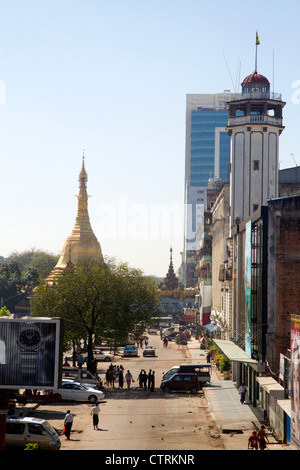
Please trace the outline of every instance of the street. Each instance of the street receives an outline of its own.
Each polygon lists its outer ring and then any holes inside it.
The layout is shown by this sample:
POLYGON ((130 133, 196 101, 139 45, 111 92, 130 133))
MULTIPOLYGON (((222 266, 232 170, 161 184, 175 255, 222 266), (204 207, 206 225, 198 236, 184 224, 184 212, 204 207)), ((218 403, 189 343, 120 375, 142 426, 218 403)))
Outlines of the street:
MULTIPOLYGON (((196 395, 183 392, 175 392, 167 394, 160 390, 161 375, 175 365, 192 362, 186 346, 179 346, 171 341, 165 349, 159 335, 149 335, 149 344, 156 348, 156 357, 142 357, 142 348, 139 348, 139 357, 129 358, 117 357, 114 363, 123 366, 125 371, 130 370, 134 378, 131 390, 126 390, 126 383, 123 390, 118 389, 118 383, 114 389, 106 387, 102 388, 106 395, 104 402, 100 404, 100 421, 98 430, 93 429, 90 413, 91 405, 86 403, 68 402, 44 406, 40 406, 32 415, 45 418, 57 429, 61 431, 63 427, 63 419, 68 408, 75 415, 70 440, 66 440, 64 436, 61 436, 62 450, 223 450, 223 444, 219 431, 213 420, 205 396, 200 392, 196 395), (155 370, 155 392, 141 390, 137 380, 140 369, 145 369, 148 374, 149 369, 155 370)), ((104 373, 108 365, 100 362, 97 369, 104 373)))

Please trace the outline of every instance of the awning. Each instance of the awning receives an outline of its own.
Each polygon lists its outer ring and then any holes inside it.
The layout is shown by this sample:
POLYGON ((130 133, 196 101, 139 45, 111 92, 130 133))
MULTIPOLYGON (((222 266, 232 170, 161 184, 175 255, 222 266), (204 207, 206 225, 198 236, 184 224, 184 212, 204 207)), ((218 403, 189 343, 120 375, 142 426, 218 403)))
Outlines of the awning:
POLYGON ((256 364, 258 363, 258 361, 253 359, 249 358, 244 350, 237 345, 231 341, 221 340, 215 339, 213 340, 215 344, 230 361, 243 362, 243 363, 256 364))
POLYGON ((274 379, 270 377, 257 377, 256 379, 260 386, 266 390, 266 392, 273 396, 275 396, 277 400, 283 400, 285 399, 285 395, 284 388, 274 379))
POLYGON ((215 324, 211 323, 210 324, 204 325, 204 328, 210 333, 219 333, 221 330, 219 326, 215 324))

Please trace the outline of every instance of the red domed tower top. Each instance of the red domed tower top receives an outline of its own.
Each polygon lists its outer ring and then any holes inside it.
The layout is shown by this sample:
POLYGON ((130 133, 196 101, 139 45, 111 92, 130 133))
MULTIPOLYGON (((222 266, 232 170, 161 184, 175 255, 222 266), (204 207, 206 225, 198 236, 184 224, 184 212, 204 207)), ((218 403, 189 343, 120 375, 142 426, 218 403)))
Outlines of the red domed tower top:
POLYGON ((257 71, 255 71, 255 72, 247 76, 242 83, 242 87, 243 86, 246 84, 260 84, 270 86, 270 82, 269 81, 266 77, 262 75, 257 73, 257 71))

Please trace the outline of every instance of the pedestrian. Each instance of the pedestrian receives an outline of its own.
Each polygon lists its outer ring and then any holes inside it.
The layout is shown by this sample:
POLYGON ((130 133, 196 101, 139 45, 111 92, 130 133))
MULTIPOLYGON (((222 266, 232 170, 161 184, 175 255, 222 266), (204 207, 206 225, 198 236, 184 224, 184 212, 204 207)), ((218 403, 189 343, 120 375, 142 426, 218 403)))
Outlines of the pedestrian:
POLYGON ((147 388, 147 374, 145 370, 143 370, 142 381, 144 389, 145 391, 147 388))
POLYGON ((124 381, 123 371, 121 367, 120 366, 119 373, 119 388, 123 389, 123 385, 124 381))
POLYGON ((152 371, 151 378, 150 391, 153 392, 154 392, 155 380, 155 371, 152 371))
POLYGON ((96 404, 92 407, 91 412, 92 417, 93 421, 93 426, 94 430, 97 429, 98 429, 99 417, 100 409, 98 405, 98 403, 94 403, 96 404))
POLYGON ((65 437, 69 440, 74 417, 73 414, 71 414, 70 410, 67 410, 67 412, 65 416, 64 422, 65 432, 65 437))
POLYGON ((147 377, 148 381, 148 389, 150 389, 151 383, 152 370, 150 369, 147 377))
POLYGON ((106 372, 106 380, 105 384, 108 386, 110 386, 111 380, 111 372, 109 368, 108 368, 106 372))
POLYGON ((269 442, 267 436, 266 437, 265 427, 263 424, 258 432, 259 442, 259 444, 260 450, 264 450, 266 447, 266 441, 269 442))
POLYGON ((206 358, 207 363, 210 363, 211 358, 211 354, 212 353, 208 352, 206 358))
POLYGON ((132 375, 128 369, 127 372, 125 376, 125 378, 127 385, 127 389, 130 389, 131 382, 133 379, 132 375))
POLYGON ((258 450, 258 445, 260 440, 258 436, 256 431, 253 431, 252 435, 249 437, 248 442, 248 451, 249 449, 249 448, 253 450, 258 450))
POLYGON ((66 356, 64 360, 63 366, 68 367, 70 367, 70 365, 66 356))
POLYGON ((78 359, 77 357, 78 368, 81 369, 83 365, 84 361, 83 357, 79 354, 78 359))
POLYGON ((143 386, 143 372, 144 372, 141 368, 141 370, 138 377, 139 385, 140 388, 144 387, 143 386))
POLYGON ((239 388, 240 398, 241 405, 242 404, 244 404, 246 392, 247 390, 243 382, 239 388))
POLYGON ((115 378, 116 378, 115 374, 115 370, 113 369, 111 369, 110 372, 110 382, 113 388, 114 388, 115 378))

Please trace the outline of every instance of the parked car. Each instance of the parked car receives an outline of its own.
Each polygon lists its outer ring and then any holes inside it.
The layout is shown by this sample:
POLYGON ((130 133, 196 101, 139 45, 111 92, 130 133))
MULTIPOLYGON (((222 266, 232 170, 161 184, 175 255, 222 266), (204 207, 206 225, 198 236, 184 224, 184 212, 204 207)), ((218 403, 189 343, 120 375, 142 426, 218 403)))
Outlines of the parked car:
POLYGON ((59 388, 54 390, 53 393, 57 396, 62 400, 79 401, 88 401, 92 403, 103 400, 105 398, 105 394, 101 391, 94 388, 88 387, 80 383, 67 381, 62 381, 62 386, 59 388))
POLYGON ((52 426, 44 419, 40 419, 29 417, 7 417, 6 422, 5 449, 14 448, 21 450, 24 450, 26 445, 35 442, 40 450, 59 450, 61 446, 61 442, 58 434, 52 426))
POLYGON ((176 373, 196 373, 198 378, 198 381, 202 384, 209 383, 211 379, 211 364, 205 364, 207 363, 203 364, 182 364, 178 366, 174 366, 165 373, 163 373, 163 377, 162 378, 163 380, 167 380, 176 373))
MULTIPOLYGON (((94 360, 98 362, 104 361, 107 362, 112 362, 115 358, 113 354, 107 353, 100 350, 94 350, 93 353, 94 360)), ((85 361, 87 361, 88 353, 83 353, 81 355, 85 361)))
POLYGON ((123 357, 137 357, 138 355, 138 351, 136 346, 132 344, 129 344, 125 346, 123 353, 123 357))
POLYGON ((177 372, 184 373, 196 373, 198 378, 198 381, 204 384, 211 381, 211 364, 204 363, 206 364, 181 364, 179 367, 179 371, 177 372))
POLYGON ((70 367, 63 367, 62 370, 62 379, 65 379, 72 380, 79 383, 88 384, 93 387, 101 389, 102 387, 102 382, 100 378, 85 369, 82 369, 70 367))
POLYGON ((185 330, 185 328, 181 328, 182 327, 178 328, 174 328, 172 332, 172 329, 168 329, 167 331, 164 331, 164 338, 167 338, 169 342, 175 340, 177 335, 179 334, 183 334, 183 333, 185 330))
POLYGON ((198 380, 197 374, 193 373, 175 373, 168 379, 162 381, 160 388, 166 392, 173 390, 190 391, 195 394, 198 390, 202 388, 202 384, 198 380))
POLYGON ((155 358, 155 348, 153 346, 147 345, 149 346, 145 346, 145 348, 143 350, 143 355, 144 357, 149 356, 154 356, 155 358))

